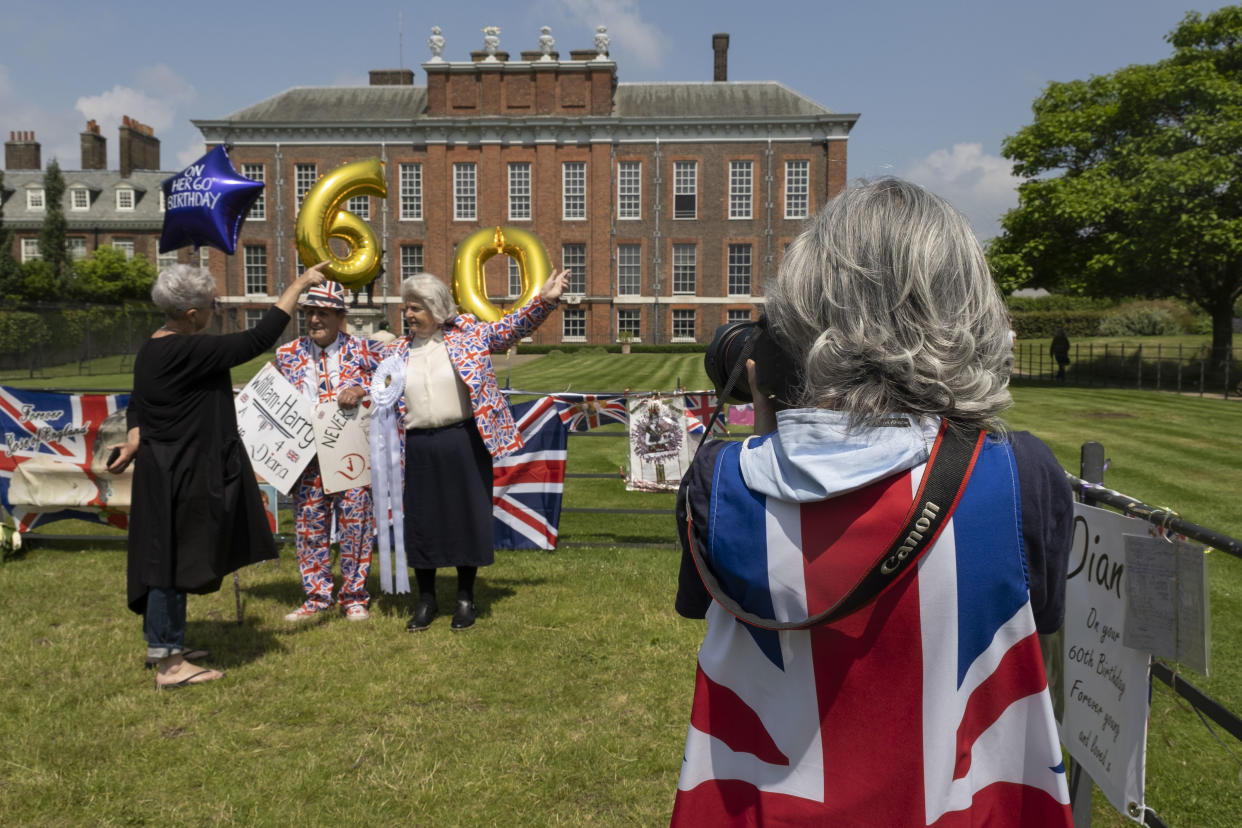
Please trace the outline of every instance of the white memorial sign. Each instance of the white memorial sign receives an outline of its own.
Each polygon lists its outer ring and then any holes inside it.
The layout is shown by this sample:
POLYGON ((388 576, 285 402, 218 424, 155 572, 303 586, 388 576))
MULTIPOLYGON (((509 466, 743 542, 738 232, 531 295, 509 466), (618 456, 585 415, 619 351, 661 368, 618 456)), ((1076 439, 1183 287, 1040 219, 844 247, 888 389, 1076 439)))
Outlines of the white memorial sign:
POLYGON ((1120 813, 1140 820, 1144 809, 1144 785, 1148 700, 1149 653, 1124 646, 1125 535, 1146 534, 1146 522, 1082 504, 1075 504, 1075 532, 1067 576, 1064 654, 1064 705, 1059 727, 1062 743, 1120 813))
POLYGON ((315 439, 311 404, 279 372, 272 364, 268 363, 239 393, 235 399, 239 432, 256 473, 283 493, 288 494, 315 453, 315 439))
POLYGON ((342 409, 334 399, 315 405, 313 419, 316 445, 323 488, 324 492, 331 494, 349 489, 369 486, 371 481, 370 450, 370 425, 372 409, 368 402, 351 409, 342 409))

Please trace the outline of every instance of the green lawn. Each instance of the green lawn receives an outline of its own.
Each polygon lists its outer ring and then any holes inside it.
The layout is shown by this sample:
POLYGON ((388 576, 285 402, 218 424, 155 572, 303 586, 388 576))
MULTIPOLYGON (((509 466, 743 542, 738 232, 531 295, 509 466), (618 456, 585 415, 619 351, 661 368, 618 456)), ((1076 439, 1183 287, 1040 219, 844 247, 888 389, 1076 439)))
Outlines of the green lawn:
MULTIPOLYGON (((671 609, 678 562, 671 515, 566 514, 560 526, 564 545, 554 553, 504 553, 480 578, 480 623, 469 633, 454 635, 443 617, 425 634, 404 633, 410 598, 379 597, 368 625, 341 620, 291 629, 280 618, 301 599, 293 557, 241 572, 245 625, 236 626, 233 589, 190 599, 190 643, 209 646, 229 677, 215 685, 159 695, 142 669, 139 621, 124 608, 124 559, 118 546, 72 544, 38 548, 0 567, 0 622, 6 628, 0 723, 0 810, 13 825, 207 823, 284 824, 365 821, 378 825, 653 825, 667 822, 680 763, 702 623, 682 620, 671 609)), ((1242 536, 1236 496, 1242 485, 1242 403, 1115 389, 1019 387, 1009 421, 1044 437, 1066 469, 1077 470, 1080 443, 1098 439, 1110 458, 1106 484, 1234 536, 1242 536)), ((1148 747, 1147 802, 1172 826, 1233 826, 1242 807, 1237 765, 1187 707, 1158 683, 1154 689, 1148 747)), ((516 388, 541 391, 644 390, 706 387, 701 354, 547 356, 509 370, 500 357, 496 368, 516 388)), ((1235 711, 1242 711, 1242 561, 1216 552, 1210 556, 1214 670, 1212 677, 1186 676, 1235 711)), ((566 507, 672 509, 672 494, 626 493, 620 479, 569 480, 566 507)), ((615 474, 626 456, 619 426, 615 438, 571 437, 569 471, 615 474)), ((1127 825, 1097 798, 1097 825, 1127 825)), ((441 580, 441 606, 451 601, 452 577, 441 580)), ((1242 746, 1221 734, 1236 755, 1242 746)))

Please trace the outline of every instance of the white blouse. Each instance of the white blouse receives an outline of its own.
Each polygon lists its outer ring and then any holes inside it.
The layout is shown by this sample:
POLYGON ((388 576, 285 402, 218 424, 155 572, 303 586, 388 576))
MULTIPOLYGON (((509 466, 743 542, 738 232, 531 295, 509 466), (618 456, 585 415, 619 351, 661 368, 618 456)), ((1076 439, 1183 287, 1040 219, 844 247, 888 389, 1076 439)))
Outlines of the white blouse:
POLYGON ((473 416, 468 390, 452 363, 441 331, 436 331, 429 340, 412 336, 406 367, 405 393, 406 407, 405 429, 435 428, 463 421, 473 416))

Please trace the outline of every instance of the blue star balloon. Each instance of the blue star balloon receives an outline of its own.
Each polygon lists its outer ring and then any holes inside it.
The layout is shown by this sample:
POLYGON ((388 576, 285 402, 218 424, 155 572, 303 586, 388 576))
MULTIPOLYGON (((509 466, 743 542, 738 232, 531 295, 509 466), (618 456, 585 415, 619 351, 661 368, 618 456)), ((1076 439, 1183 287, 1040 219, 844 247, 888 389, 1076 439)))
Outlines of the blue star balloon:
POLYGON ((164 180, 162 186, 165 197, 165 215, 158 252, 163 253, 192 244, 197 248, 209 244, 229 254, 234 253, 240 228, 248 211, 264 187, 263 183, 247 179, 235 170, 223 145, 216 147, 176 175, 164 180))

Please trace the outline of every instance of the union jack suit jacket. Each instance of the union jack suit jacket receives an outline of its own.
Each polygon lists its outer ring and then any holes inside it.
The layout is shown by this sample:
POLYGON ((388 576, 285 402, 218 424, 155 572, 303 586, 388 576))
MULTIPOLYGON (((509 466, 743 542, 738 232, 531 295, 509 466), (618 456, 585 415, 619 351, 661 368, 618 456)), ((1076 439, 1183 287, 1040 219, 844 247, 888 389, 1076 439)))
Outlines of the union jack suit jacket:
MULTIPOLYGON (((379 361, 380 352, 367 340, 342 332, 338 333, 336 342, 340 344, 338 383, 330 391, 331 399, 335 399, 339 392, 347 388, 358 386, 368 389, 371 375, 379 361)), ((309 337, 303 336, 282 345, 276 350, 275 359, 276 367, 287 380, 301 391, 313 363, 313 347, 309 337)))
MULTIPOLYGON (((494 323, 481 322, 471 314, 462 314, 445 323, 443 329, 446 347, 452 363, 468 389, 474 418, 483 442, 494 460, 509 455, 523 447, 524 442, 505 399, 500 393, 491 358, 492 351, 505 350, 537 329, 557 307, 557 303, 547 303, 538 297, 494 323)), ((404 336, 384 347, 384 360, 396 356, 404 363, 408 359, 411 337, 404 336)), ((403 394, 398 403, 398 413, 404 422, 406 403, 403 394)), ((404 429, 400 429, 401 452, 404 458, 404 429)))

